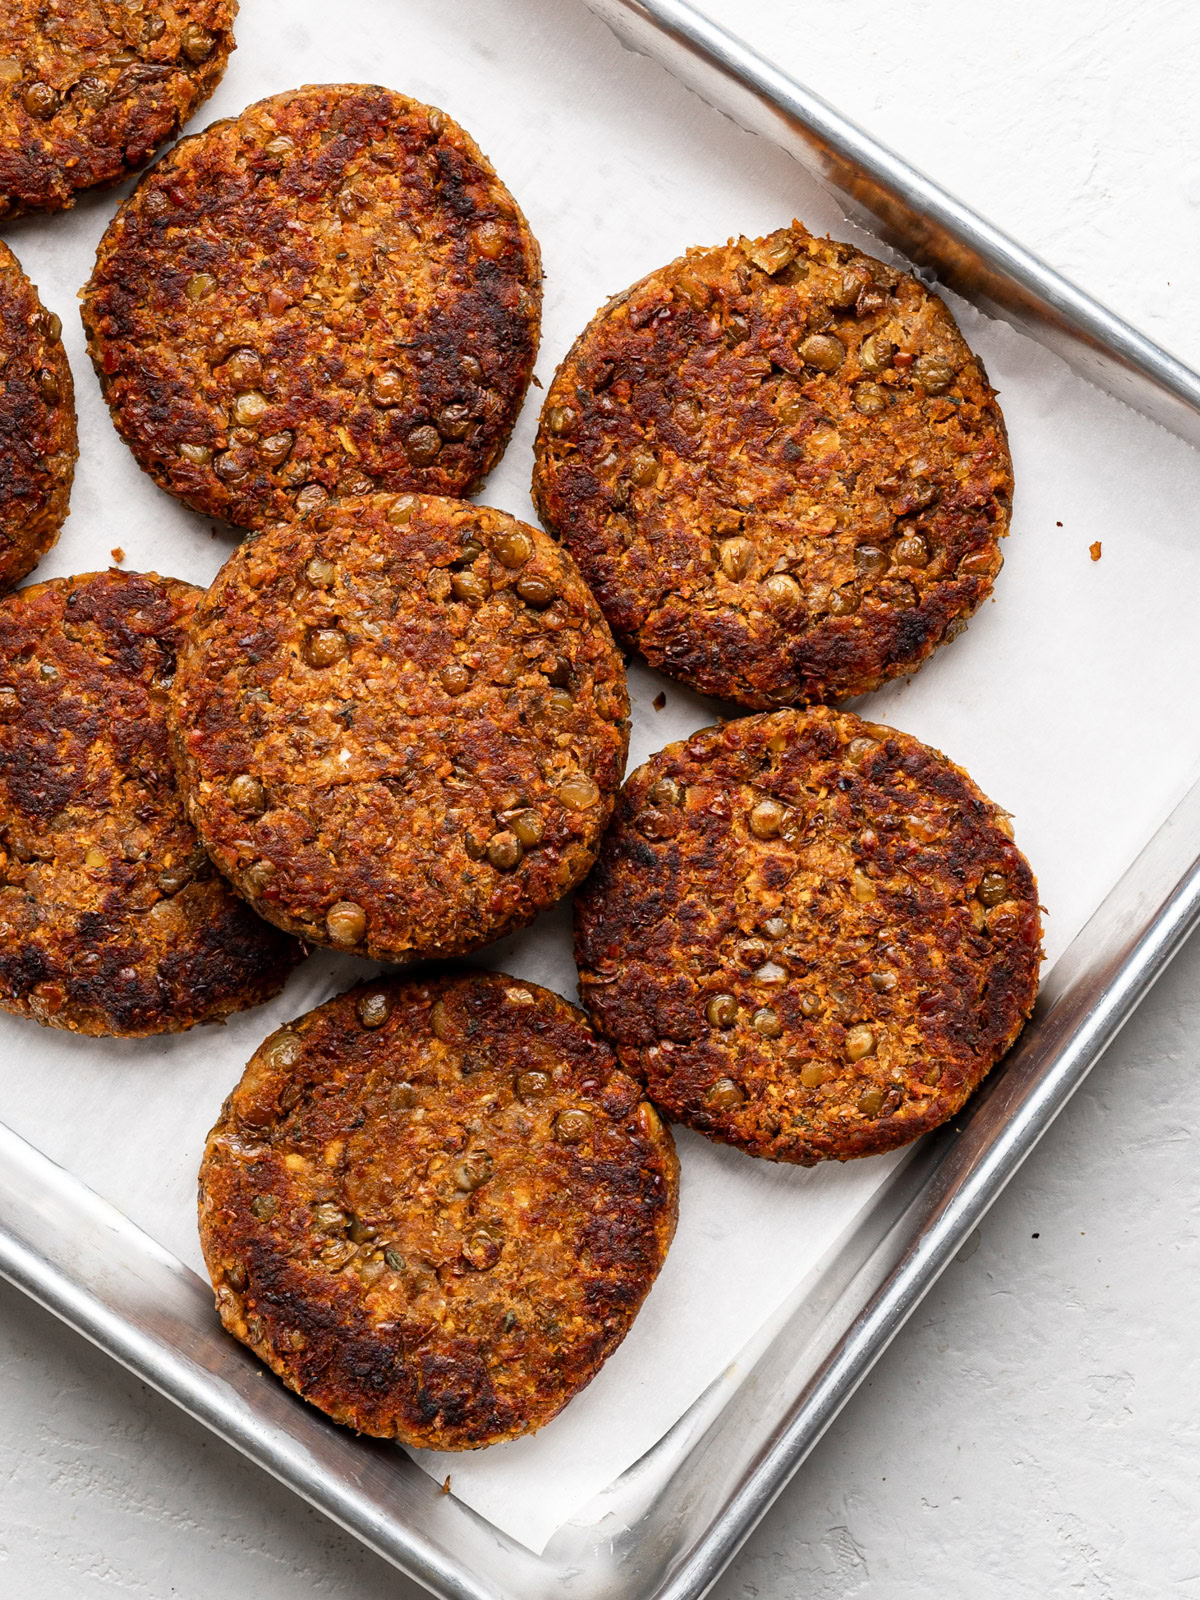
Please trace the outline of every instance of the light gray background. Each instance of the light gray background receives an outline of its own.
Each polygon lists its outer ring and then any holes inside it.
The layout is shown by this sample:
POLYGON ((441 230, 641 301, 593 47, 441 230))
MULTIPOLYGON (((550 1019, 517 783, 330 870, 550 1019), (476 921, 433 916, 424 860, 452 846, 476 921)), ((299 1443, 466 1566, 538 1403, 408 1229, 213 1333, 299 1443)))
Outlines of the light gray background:
MULTIPOLYGON (((1200 1101, 1195 1075, 1200 943, 1185 952, 985 1222, 979 1242, 935 1290, 714 1592, 722 1600, 1051 1596, 1121 1600, 1200 1595, 1200 1385, 1197 1381, 1197 1173, 1188 1138, 1200 1101)), ((1200 13, 1186 0, 1014 0, 988 8, 950 0, 704 0, 707 6, 877 134, 1183 358, 1200 365, 1200 147, 1194 67, 1200 56, 1200 13)), ((327 1596, 339 1600, 416 1600, 416 1589, 11 1290, 0 1286, 0 1596, 47 1600, 114 1592, 195 1600, 327 1596)), ((494 0, 520 14, 578 0, 494 0)), ((1195 738, 1192 694, 1180 693, 1181 737, 1195 738)))

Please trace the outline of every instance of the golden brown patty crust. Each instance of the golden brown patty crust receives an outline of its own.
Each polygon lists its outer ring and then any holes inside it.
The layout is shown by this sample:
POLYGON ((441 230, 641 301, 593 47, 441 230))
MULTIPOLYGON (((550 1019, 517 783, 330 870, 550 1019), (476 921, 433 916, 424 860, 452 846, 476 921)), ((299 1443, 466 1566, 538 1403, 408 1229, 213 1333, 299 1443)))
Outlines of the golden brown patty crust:
POLYGON ((76 1033, 133 1036, 183 1030, 262 1002, 279 991, 302 948, 254 915, 212 868, 186 819, 167 753, 165 699, 184 629, 202 590, 154 575, 109 571, 50 581, 21 590, 0 601, 0 1007, 76 1033))
POLYGON ((548 392, 537 441, 534 495, 543 519, 573 552, 615 631, 660 669, 707 693, 756 707, 847 698, 915 668, 977 608, 999 570, 1012 486, 1004 425, 991 388, 945 306, 920 283, 843 244, 813 237, 798 222, 763 239, 690 252, 608 303, 575 343, 548 392))
POLYGON ((545 534, 498 511, 437 497, 380 495, 338 502, 316 519, 271 528, 234 552, 199 607, 171 697, 174 748, 189 813, 213 859, 262 915, 302 937, 387 961, 464 954, 524 925, 571 889, 590 868, 625 768, 628 706, 622 663, 603 618, 570 557, 545 534))
POLYGON ((208 1139, 200 1180, 200 1236, 223 1323, 297 1392, 343 1424, 415 1447, 469 1450, 543 1427, 590 1380, 625 1335, 665 1259, 677 1215, 677 1166, 671 1134, 577 1009, 543 988, 494 973, 472 973, 420 983, 376 982, 353 989, 271 1036, 255 1055, 208 1139))
POLYGON ((71 206, 80 190, 120 182, 146 163, 217 87, 232 50, 236 0, 158 0, 146 7, 117 0, 0 0, 0 218, 27 211, 56 211, 71 206))
POLYGON ((42 305, 36 290, 7 246, 0 243, 0 340, 4 356, 0 377, 0 590, 11 587, 27 575, 56 540, 67 513, 71 485, 78 452, 72 376, 61 340, 61 320, 42 305))
POLYGON ((117 427, 143 467, 160 485, 199 511, 250 529, 310 513, 331 495, 407 489, 454 496, 474 490, 502 453, 532 373, 540 318, 539 250, 519 209, 469 135, 438 111, 374 85, 311 86, 258 102, 240 115, 181 142, 146 176, 105 233, 83 304, 89 346, 117 427))
POLYGON ((576 899, 576 945, 584 1002, 626 1068, 644 1078, 650 1098, 673 1118, 755 1155, 803 1164, 869 1155, 902 1145, 952 1116, 1014 1041, 1035 1001, 1041 952, 1036 880, 1012 840, 1008 818, 946 757, 902 733, 824 708, 750 716, 671 745, 629 777, 595 872, 576 899))

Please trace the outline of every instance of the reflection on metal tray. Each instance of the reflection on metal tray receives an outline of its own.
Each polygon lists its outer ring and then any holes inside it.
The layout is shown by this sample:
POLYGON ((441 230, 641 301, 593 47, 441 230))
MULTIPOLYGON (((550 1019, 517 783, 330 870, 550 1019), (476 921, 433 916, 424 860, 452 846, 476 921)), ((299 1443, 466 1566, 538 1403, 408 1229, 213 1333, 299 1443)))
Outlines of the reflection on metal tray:
MULTIPOLYGON (((1200 913, 1200 792, 1191 793, 1153 839, 1054 967, 1033 1021, 1005 1065, 955 1124, 921 1143, 895 1172, 843 1248, 808 1280, 738 1383, 719 1384, 607 1493, 595 1523, 565 1525, 538 1558, 433 1486, 420 1468, 393 1449, 355 1438, 262 1377, 252 1356, 218 1331, 207 1285, 112 1207, 15 1135, 0 1128, 0 1272, 421 1583, 443 1596, 477 1600, 691 1600, 710 1584, 1164 967, 1200 913)), ((593 8, 635 47, 657 58, 716 106, 795 153, 865 224, 969 298, 1013 320, 1095 382, 1193 442, 1200 441, 1200 380, 679 0, 589 0, 593 8)))

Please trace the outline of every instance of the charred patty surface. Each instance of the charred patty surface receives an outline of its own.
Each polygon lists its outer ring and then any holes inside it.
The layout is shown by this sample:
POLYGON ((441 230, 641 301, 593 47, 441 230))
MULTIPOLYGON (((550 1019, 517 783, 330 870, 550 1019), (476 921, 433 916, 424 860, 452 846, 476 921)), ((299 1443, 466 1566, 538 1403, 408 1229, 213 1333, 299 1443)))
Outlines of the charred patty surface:
POLYGON ((232 50, 236 0, 165 0, 145 7, 112 0, 0 0, 0 218, 27 211, 57 211, 72 205, 79 191, 121 181, 149 161, 218 85, 232 50))
POLYGON ((625 768, 628 705, 622 662, 605 623, 571 558, 549 536, 498 511, 438 497, 380 495, 338 502, 317 518, 270 529, 235 550, 199 607, 171 697, 174 746, 189 813, 214 860, 263 915, 300 936, 387 961, 467 953, 526 923, 572 888, 590 868, 625 768))
POLYGON ((296 1391, 341 1423, 413 1446, 457 1451, 513 1438, 543 1426, 589 1381, 627 1332, 666 1255, 677 1213, 677 1167, 671 1135, 578 1010, 544 988, 490 972, 419 982, 380 981, 353 989, 271 1036, 256 1054, 209 1137, 200 1178, 200 1234, 223 1323, 296 1391))
POLYGON ((501 455, 531 375, 540 319, 540 257, 518 206, 470 137, 440 112, 380 87, 332 84, 277 95, 180 143, 146 176, 105 233, 83 302, 89 346, 116 424, 142 466, 161 486, 201 512, 250 529, 312 512, 331 495, 405 489, 452 495, 470 493, 501 455))
POLYGON ((0 242, 0 337, 4 358, 0 376, 0 590, 10 588, 28 574, 56 540, 65 519, 78 449, 72 377, 61 341, 61 320, 42 305, 36 290, 9 249, 0 242))
POLYGON ((303 951, 252 912, 211 866, 186 818, 167 753, 165 701, 183 631, 201 590, 175 580, 115 571, 55 580, 23 589, 0 601, 0 1007, 46 1024, 85 1034, 140 1035, 182 1030, 262 1002, 278 991, 303 951))
POLYGON ((650 1098, 673 1118, 755 1155, 803 1164, 869 1155, 903 1145, 955 1113, 1017 1036, 1035 1001, 1041 953, 1036 881, 1012 839, 1008 818, 946 757, 902 733, 824 708, 747 717, 670 746, 629 777, 595 872, 576 898, 576 944, 583 1001, 627 1069, 645 1080, 650 1098))
POLYGON ((998 540, 1006 532, 1012 484, 1004 424, 992 390, 943 303, 914 278, 794 224, 767 237, 689 253, 609 302, 577 340, 548 391, 538 436, 533 493, 544 521, 573 552, 615 631, 658 668, 702 691, 757 708, 852 697, 916 667, 984 600, 1002 563, 998 540))

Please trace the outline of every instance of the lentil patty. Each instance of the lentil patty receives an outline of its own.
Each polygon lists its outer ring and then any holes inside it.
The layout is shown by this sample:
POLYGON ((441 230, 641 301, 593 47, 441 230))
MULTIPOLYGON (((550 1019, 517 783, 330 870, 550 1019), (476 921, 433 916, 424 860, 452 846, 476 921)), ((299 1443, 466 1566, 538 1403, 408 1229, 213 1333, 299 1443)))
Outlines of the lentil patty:
POLYGON ((117 426, 142 466, 159 484, 197 510, 249 529, 309 513, 332 495, 407 488, 452 495, 471 493, 501 454, 531 376, 540 318, 540 258, 536 244, 516 204, 470 137, 440 112, 377 86, 313 86, 273 97, 178 144, 140 183, 102 239, 83 305, 90 350, 117 426))
POLYGON ((51 581, 17 591, 0 602, 0 1007, 54 1026, 85 1034, 141 1035, 183 1030, 262 1002, 278 992, 303 950, 253 914, 212 868, 185 817, 167 752, 165 700, 182 635, 201 590, 176 580, 111 570, 51 581))
POLYGON ((543 988, 494 973, 470 973, 423 983, 376 982, 348 992, 275 1034, 257 1051, 208 1140, 199 1182, 201 1239, 222 1321, 292 1388, 342 1424, 418 1447, 469 1450, 543 1427, 589 1381, 627 1332, 666 1256, 677 1215, 677 1166, 671 1134, 577 1009, 543 988))
POLYGON ((35 289, 9 248, 0 242, 0 345, 3 353, 0 368, 0 589, 7 589, 25 577, 56 540, 65 519, 78 449, 72 377, 61 341, 61 320, 44 308, 35 289))
POLYGON ((1009 819, 946 757, 902 733, 824 708, 750 716, 671 745, 629 777, 594 874, 576 899, 576 943, 583 1000, 626 1068, 644 1078, 650 1097, 673 1118, 752 1154, 802 1164, 869 1155, 903 1145, 955 1113, 1017 1036, 1035 1001, 1041 953, 1036 881, 1012 840, 1009 819))
POLYGON ((26 211, 56 211, 73 205, 78 191, 119 182, 145 164, 217 87, 232 49, 235 0, 154 0, 152 6, 118 0, 0 0, 0 218, 26 211))
POLYGON ((763 239, 692 251, 610 301, 577 340, 548 391, 537 441, 534 495, 544 522, 571 548, 614 630, 657 667, 700 690, 753 708, 858 695, 918 666, 986 598, 1002 562, 997 540, 1007 531, 1012 475, 1003 421, 981 365, 968 349, 945 305, 920 284, 846 245, 813 237, 798 222, 763 239))
POLYGON ((576 885, 592 864, 624 770, 629 706, 622 664, 603 618, 571 559, 548 536, 498 511, 437 497, 379 495, 337 502, 318 518, 271 528, 234 551, 199 608, 172 693, 174 747, 189 813, 213 859, 264 916, 300 936, 386 961, 469 952, 526 923, 576 885))

